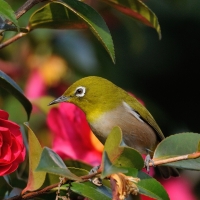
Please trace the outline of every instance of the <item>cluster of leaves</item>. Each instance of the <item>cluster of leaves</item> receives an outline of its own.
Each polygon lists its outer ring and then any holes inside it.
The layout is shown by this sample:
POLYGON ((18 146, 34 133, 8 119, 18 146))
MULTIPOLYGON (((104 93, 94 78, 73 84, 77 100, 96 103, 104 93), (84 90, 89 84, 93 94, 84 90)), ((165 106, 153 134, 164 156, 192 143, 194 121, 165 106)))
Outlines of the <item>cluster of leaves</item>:
MULTIPOLYGON (((141 171, 144 166, 144 162, 142 156, 135 150, 123 144, 121 130, 118 126, 114 128, 109 135, 105 143, 101 166, 97 173, 93 174, 89 174, 90 167, 77 162, 64 162, 57 154, 47 147, 42 148, 37 138, 26 122, 28 130, 29 158, 28 182, 20 181, 23 183, 19 186, 23 187, 22 198, 31 198, 49 192, 58 191, 59 177, 65 177, 65 182, 59 188, 59 195, 78 195, 90 198, 91 199, 99 199, 99 197, 106 199, 112 199, 112 196, 121 194, 114 194, 114 191, 123 191, 124 185, 116 180, 117 184, 111 186, 107 178, 111 178, 114 174, 119 177, 120 172, 126 176, 124 177, 136 177, 141 180, 133 183, 140 194, 146 195, 158 199, 169 199, 168 195, 162 185, 155 179, 141 171), (90 182, 90 179, 96 176, 98 174, 103 181, 103 186, 97 186, 90 182)), ((155 151, 153 158, 155 163, 161 161, 169 159, 176 159, 175 162, 168 162, 163 165, 185 169, 196 170, 200 170, 200 135, 193 133, 181 133, 169 137, 165 139, 160 143, 155 151), (183 157, 178 162, 179 157, 183 157), (183 158, 184 155, 188 156, 183 158)), ((27 111, 28 116, 30 115, 31 107, 30 103, 23 94, 19 87, 12 79, 2 72, 0 75, 1 85, 10 92, 15 91, 15 95, 27 111)), ((10 179, 1 177, 1 187, 3 188, 0 194, 2 198, 5 195, 6 191, 10 191, 19 185, 13 184, 10 179)), ((16 196, 16 200, 22 197, 16 196)), ((42 197, 47 198, 44 194, 42 197)))
MULTIPOLYGON (((40 2, 44 2, 47 0, 42 0, 38 1, 34 0, 28 0, 15 14, 9 5, 4 0, 0 0, 0 16, 10 21, 2 20, 1 18, 0 25, 1 33, 8 31, 19 31, 24 33, 22 34, 18 34, 9 40, 4 42, 0 45, 0 49, 30 32, 31 31, 38 28, 63 29, 82 29, 89 28, 97 39, 99 40, 109 54, 114 63, 115 59, 114 47, 111 35, 109 30, 104 20, 100 14, 93 8, 87 4, 81 1, 72 0, 54 1, 46 3, 45 5, 37 10, 33 13, 28 21, 28 25, 24 28, 19 26, 16 18, 18 18, 34 5, 40 2)), ((101 0, 100 2, 107 4, 111 7, 141 22, 146 25, 154 28, 158 33, 161 38, 161 32, 157 17, 146 5, 139 0, 128 1, 112 0, 105 1, 101 0)))

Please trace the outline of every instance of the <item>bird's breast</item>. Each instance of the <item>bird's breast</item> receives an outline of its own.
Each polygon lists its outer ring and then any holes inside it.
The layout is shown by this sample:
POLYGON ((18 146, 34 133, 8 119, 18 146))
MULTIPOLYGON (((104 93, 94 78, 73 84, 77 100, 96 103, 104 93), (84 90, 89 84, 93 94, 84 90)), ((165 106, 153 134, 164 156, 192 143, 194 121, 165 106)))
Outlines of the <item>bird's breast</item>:
POLYGON ((116 108, 102 114, 90 124, 90 126, 93 132, 102 143, 104 144, 106 139, 108 135, 115 126, 119 126, 122 130, 123 134, 123 139, 124 141, 127 145, 136 149, 140 152, 142 153, 146 153, 146 148, 151 149, 149 150, 154 150, 157 144, 158 143, 156 134, 153 128, 142 119, 139 114, 132 109, 127 103, 123 102, 116 108))

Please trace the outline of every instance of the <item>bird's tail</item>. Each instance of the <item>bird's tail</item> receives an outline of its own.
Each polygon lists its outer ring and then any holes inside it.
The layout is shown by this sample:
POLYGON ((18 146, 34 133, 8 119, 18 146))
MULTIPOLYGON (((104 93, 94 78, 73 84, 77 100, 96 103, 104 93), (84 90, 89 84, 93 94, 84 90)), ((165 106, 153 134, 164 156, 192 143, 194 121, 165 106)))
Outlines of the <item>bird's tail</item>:
POLYGON ((167 179, 171 177, 171 176, 174 177, 178 177, 179 175, 179 173, 177 169, 172 167, 164 166, 159 166, 158 168, 163 178, 167 179))

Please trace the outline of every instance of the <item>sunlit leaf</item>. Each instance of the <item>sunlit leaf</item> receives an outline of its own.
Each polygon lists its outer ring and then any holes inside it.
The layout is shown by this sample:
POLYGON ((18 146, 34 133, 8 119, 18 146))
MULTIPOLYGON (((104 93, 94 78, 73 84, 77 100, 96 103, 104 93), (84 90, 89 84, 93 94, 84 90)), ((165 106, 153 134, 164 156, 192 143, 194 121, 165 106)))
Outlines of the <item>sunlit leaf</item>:
POLYGON ((36 169, 36 171, 41 171, 61 176, 66 177, 71 180, 76 180, 80 181, 81 179, 71 172, 70 171, 66 166, 62 159, 53 151, 50 148, 46 147, 45 147, 42 152, 40 159, 40 161, 36 169))
POLYGON ((158 200, 169 200, 169 197, 163 186, 155 179, 141 171, 138 173, 138 177, 141 179, 137 184, 137 185, 139 189, 139 193, 142 194, 149 196, 158 200))
MULTIPOLYGON (((168 137, 161 142, 156 149, 154 153, 153 159, 158 160, 168 158, 170 158, 183 155, 191 154, 198 151, 199 149, 200 134, 194 133, 179 133, 181 134, 176 134, 168 137)), ((183 160, 165 164, 164 165, 180 168, 187 169, 196 170, 200 170, 200 158, 196 158, 196 159, 183 160)))
POLYGON ((29 119, 32 109, 32 105, 28 99, 24 96, 23 92, 20 87, 19 87, 15 81, 14 81, 7 75, 2 71, 0 69, 0 87, 4 88, 6 90, 10 93, 17 98, 18 101, 22 104, 26 111, 28 116, 28 120, 29 119))
MULTIPOLYGON (((18 24, 18 22, 15 16, 15 14, 11 7, 6 1, 2 0, 0 0, 0 16, 2 16, 6 19, 10 20, 11 22, 15 24, 15 26, 19 27, 18 24)), ((1 24, 0 29, 3 28, 1 24)))
POLYGON ((134 18, 134 19, 138 20, 142 23, 155 29, 157 32, 159 36, 160 39, 161 37, 161 31, 160 26, 158 20, 156 16, 142 1, 138 0, 101 0, 104 2, 108 4, 119 11, 129 16, 134 18))
POLYGON ((114 63, 115 61, 115 56, 114 47, 111 35, 109 30, 105 22, 101 16, 93 8, 86 4, 80 1, 69 0, 65 0, 61 2, 52 2, 47 4, 43 7, 36 11, 31 17, 29 21, 29 25, 30 29, 42 28, 46 28, 69 29, 80 29, 89 27, 89 28, 101 43, 109 54, 114 63))
POLYGON ((39 9, 33 13, 29 20, 29 27, 32 29, 40 28, 59 29, 84 29, 88 27, 86 23, 84 23, 83 19, 82 21, 79 17, 66 7, 60 2, 52 2, 45 5, 45 6, 39 9))
POLYGON ((46 174, 45 172, 36 172, 35 170, 39 162, 40 156, 42 152, 42 148, 37 138, 33 132, 30 128, 26 122, 25 124, 28 129, 28 133, 29 151, 29 176, 27 185, 23 192, 24 193, 27 191, 31 191, 39 189, 41 187, 45 180, 46 174))

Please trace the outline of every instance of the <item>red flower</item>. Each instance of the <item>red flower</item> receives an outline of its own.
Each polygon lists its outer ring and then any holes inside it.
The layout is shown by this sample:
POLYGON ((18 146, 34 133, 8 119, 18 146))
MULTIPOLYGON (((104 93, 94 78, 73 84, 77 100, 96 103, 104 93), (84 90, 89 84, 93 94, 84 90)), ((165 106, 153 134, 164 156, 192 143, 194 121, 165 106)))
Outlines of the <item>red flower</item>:
POLYGON ((82 161, 94 165, 98 165, 101 161, 101 154, 103 147, 96 139, 94 143, 94 137, 92 132, 86 120, 85 114, 79 108, 72 104, 68 103, 59 103, 59 107, 55 107, 51 109, 48 115, 47 120, 48 125, 54 136, 52 149, 64 159, 69 158, 82 161))
POLYGON ((8 120, 9 115, 8 114, 8 113, 2 110, 0 110, 0 176, 3 176, 11 173, 16 170, 21 162, 24 161, 25 155, 25 148, 23 143, 23 139, 20 131, 20 127, 15 123, 8 120))

